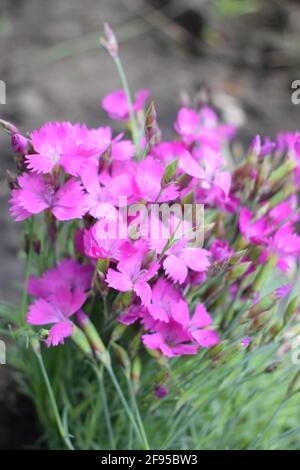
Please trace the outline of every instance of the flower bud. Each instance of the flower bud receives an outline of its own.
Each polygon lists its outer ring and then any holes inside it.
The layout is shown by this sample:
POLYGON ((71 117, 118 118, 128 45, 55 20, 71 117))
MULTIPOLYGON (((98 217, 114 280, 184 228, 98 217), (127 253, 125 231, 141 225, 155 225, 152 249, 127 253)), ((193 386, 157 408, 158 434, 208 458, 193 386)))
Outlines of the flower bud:
POLYGON ((289 174, 296 168, 297 164, 294 160, 290 159, 288 159, 280 166, 274 170, 273 171, 270 175, 269 180, 270 185, 274 185, 282 181, 282 179, 286 177, 289 174))
POLYGON ((71 338, 75 344, 79 347, 84 354, 88 356, 92 356, 93 353, 90 345, 85 335, 82 330, 81 330, 73 324, 73 330, 71 338))
POLYGON ((168 395, 169 392, 167 387, 158 385, 158 386, 155 387, 154 392, 155 397, 159 399, 163 399, 164 397, 168 395))
POLYGON ((18 133, 14 133, 11 137, 11 144, 13 149, 15 153, 20 153, 18 154, 24 155, 28 152, 29 144, 28 139, 22 135, 18 133))
POLYGON ((283 318, 284 324, 286 325, 292 317, 296 311, 298 304, 298 297, 296 296, 293 298, 292 298, 287 307, 284 313, 283 318))
POLYGON ((102 45, 113 58, 116 58, 118 55, 118 43, 116 37, 108 23, 104 23, 104 33, 103 37, 100 38, 100 42, 102 45))
POLYGON ((103 342, 98 333, 94 325, 89 318, 83 311, 79 311, 76 316, 79 324, 88 339, 95 354, 100 360, 104 365, 109 366, 110 364, 110 359, 109 354, 105 347, 103 342))
POLYGON ((129 357, 125 349, 116 343, 112 343, 112 347, 115 353, 117 358, 124 369, 128 372, 130 371, 130 362, 129 357))
POLYGON ((141 368, 141 361, 139 356, 136 356, 134 360, 132 366, 131 378, 133 386, 134 393, 138 393, 137 392, 140 386, 141 368))

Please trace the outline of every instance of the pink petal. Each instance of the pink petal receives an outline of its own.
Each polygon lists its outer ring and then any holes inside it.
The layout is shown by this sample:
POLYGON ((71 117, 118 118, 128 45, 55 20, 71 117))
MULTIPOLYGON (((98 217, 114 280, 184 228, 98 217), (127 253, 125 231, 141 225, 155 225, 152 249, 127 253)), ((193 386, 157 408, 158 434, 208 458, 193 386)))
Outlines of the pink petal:
POLYGON ((161 307, 157 305, 153 305, 149 304, 148 307, 149 312, 154 319, 157 320, 165 322, 169 322, 169 317, 167 312, 161 307))
POLYGON ((134 290, 135 292, 140 298, 143 305, 148 306, 150 303, 152 295, 152 291, 151 288, 147 282, 144 282, 140 281, 134 284, 134 290))
POLYGON ((38 325, 42 325, 52 323, 56 323, 61 320, 61 316, 59 311, 50 303, 43 299, 37 299, 34 303, 30 305, 29 310, 27 316, 27 322, 31 324, 38 325))
POLYGON ((81 184, 73 178, 70 178, 56 193, 53 205, 52 211, 55 216, 58 220, 68 220, 80 218, 87 212, 87 200, 81 184))
POLYGON ((179 110, 175 124, 175 128, 178 133, 183 136, 193 136, 197 133, 200 122, 200 118, 198 114, 194 110, 183 107, 179 110))
POLYGON ((171 278, 176 282, 179 282, 181 285, 185 280, 187 276, 188 272, 188 271, 187 267, 184 261, 174 255, 171 255, 167 256, 163 263, 163 266, 167 275, 171 278))
POLYGON ((200 165, 191 155, 187 150, 185 150, 179 161, 178 168, 179 168, 188 175, 202 179, 205 179, 205 173, 203 169, 200 165))
POLYGON ((208 250, 198 248, 194 248, 190 247, 192 248, 186 248, 184 251, 184 260, 188 267, 193 270, 199 272, 206 272, 210 264, 209 258, 211 254, 208 250))
POLYGON ((204 305, 202 304, 197 304, 195 310, 191 323, 194 326, 198 328, 203 328, 210 325, 212 323, 212 319, 210 315, 208 313, 204 305))
POLYGON ((135 149, 133 143, 129 140, 122 140, 124 141, 114 142, 112 143, 111 154, 112 159, 122 161, 127 160, 131 160, 134 155, 135 151, 135 149))
POLYGON ((197 330, 193 332, 192 331, 192 335, 198 344, 203 347, 210 347, 215 345, 219 343, 220 339, 217 333, 213 330, 206 330, 202 329, 204 330, 197 330))
POLYGON ((25 157, 27 165, 30 171, 34 171, 38 173, 50 173, 54 167, 57 163, 58 162, 53 159, 49 158, 47 155, 39 154, 30 154, 25 157))
POLYGON ((59 344, 64 344, 64 338, 71 336, 73 332, 73 325, 70 321, 66 321, 64 322, 60 322, 55 325, 51 328, 49 332, 49 336, 46 341, 46 343, 48 347, 52 346, 56 346, 59 344))
POLYGON ((174 303, 172 315, 173 319, 185 328, 188 326, 190 318, 189 313, 189 309, 187 303, 182 299, 180 300, 175 305, 174 303))
POLYGON ((107 282, 109 286, 119 291, 124 292, 132 290, 133 286, 132 282, 126 274, 118 272, 110 268, 108 271, 106 278, 106 282, 107 282))

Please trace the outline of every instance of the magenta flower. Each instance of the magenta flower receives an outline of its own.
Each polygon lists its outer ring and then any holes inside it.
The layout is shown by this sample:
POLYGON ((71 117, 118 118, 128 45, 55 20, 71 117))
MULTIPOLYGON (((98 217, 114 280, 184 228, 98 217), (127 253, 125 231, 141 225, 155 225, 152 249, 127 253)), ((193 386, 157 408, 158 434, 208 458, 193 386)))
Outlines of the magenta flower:
POLYGON ((149 305, 152 294, 151 288, 148 282, 156 273, 159 267, 157 263, 153 263, 147 268, 143 268, 142 264, 143 258, 139 252, 130 257, 121 260, 117 265, 118 272, 111 268, 108 271, 106 281, 109 286, 121 292, 124 292, 133 290, 141 300, 143 305, 149 305))
POLYGON ((159 327, 159 331, 155 333, 145 334, 142 336, 142 340, 146 347, 150 349, 157 349, 161 351, 164 356, 171 357, 185 355, 195 355, 198 351, 198 345, 195 343, 191 343, 192 338, 189 332, 180 324, 173 320, 168 323, 162 322, 159 327))
POLYGON ((55 295, 56 290, 62 287, 71 291, 74 292, 78 291, 83 292, 89 289, 91 285, 93 270, 92 265, 84 265, 73 259, 67 258, 59 262, 57 266, 47 271, 39 278, 32 276, 30 277, 28 289, 29 294, 38 297, 45 299, 55 295))
POLYGON ((58 189, 55 186, 54 181, 47 182, 42 175, 31 173, 24 173, 18 179, 19 189, 12 190, 10 202, 11 206, 10 211, 16 221, 21 221, 33 215, 48 209, 59 220, 69 220, 81 218, 86 213, 88 208, 86 196, 80 183, 72 177, 58 189))
POLYGON ((161 185, 161 182, 164 171, 164 166, 158 161, 151 156, 149 156, 138 163, 136 169, 134 180, 134 192, 135 200, 139 201, 156 202, 162 202, 176 199, 178 195, 178 191, 175 184, 171 183, 164 190, 161 185))
POLYGON ((248 336, 244 338, 241 341, 241 343, 242 347, 246 349, 250 344, 252 341, 252 337, 248 336))
POLYGON ((212 243, 210 247, 210 251, 212 256, 212 260, 216 262, 225 262, 234 254, 234 250, 230 247, 228 242, 227 240, 223 240, 215 239, 212 243))
POLYGON ((69 318, 79 310, 86 300, 86 296, 80 291, 72 292, 65 287, 59 287, 53 295, 46 300, 42 298, 36 300, 29 308, 27 316, 27 322, 33 325, 45 325, 54 324, 54 326, 50 329, 48 338, 46 342, 48 346, 56 346, 61 343, 63 344, 65 338, 72 335, 73 329, 73 325, 69 318))
POLYGON ((101 219, 92 227, 84 232, 83 239, 84 252, 88 257, 99 259, 107 259, 120 260, 124 252, 124 248, 129 242, 123 239, 119 239, 118 234, 117 227, 115 227, 114 222, 106 221, 105 219, 101 219), (111 232, 110 232, 109 228, 112 223, 111 232), (107 231, 105 231, 105 224, 107 227, 107 231))
POLYGON ((123 134, 122 132, 121 134, 120 134, 114 138, 111 144, 111 156, 112 160, 117 161, 124 161, 131 160, 135 154, 135 150, 134 145, 131 140, 122 140, 123 134))
POLYGON ((130 199, 133 190, 132 187, 132 176, 128 173, 119 174, 113 177, 108 176, 108 177, 104 182, 104 178, 100 181, 97 168, 93 163, 84 169, 81 173, 81 180, 83 185, 87 192, 87 203, 89 208, 89 212, 93 217, 98 218, 102 217, 116 220, 117 214, 115 207, 118 207, 123 197, 130 199))
POLYGON ((194 110, 184 107, 178 112, 176 121, 174 125, 175 129, 182 137, 187 138, 193 140, 198 133, 200 125, 200 118, 198 114, 194 110))
POLYGON ((198 272, 206 272, 210 264, 209 258, 210 256, 210 251, 200 248, 195 248, 187 246, 187 240, 183 239, 176 242, 170 247, 166 253, 166 256, 163 262, 163 266, 166 273, 174 282, 178 282, 180 284, 184 283, 188 274, 188 269, 198 272))
POLYGON ((239 226, 241 232, 244 237, 248 240, 255 244, 265 243, 267 234, 269 230, 269 226, 267 218, 263 217, 254 222, 252 221, 253 215, 251 211, 246 208, 242 208, 240 213, 239 226))
MULTIPOLYGON (((107 113, 110 118, 116 120, 129 120, 129 111, 127 99, 125 92, 121 89, 108 94, 103 98, 102 103, 102 107, 107 113)), ((138 92, 135 96, 133 104, 133 111, 137 112, 144 108, 146 100, 147 100, 150 94, 148 90, 144 89, 138 92)))
POLYGON ((74 125, 68 122, 60 123, 55 122, 45 124, 42 128, 36 131, 32 132, 31 136, 33 148, 36 153, 27 155, 26 158, 29 170, 39 173, 50 173, 58 165, 63 167, 66 172, 72 175, 78 175, 82 167, 84 167, 90 159, 99 157, 109 146, 111 139, 111 129, 108 127, 90 130, 84 125, 80 126, 78 123, 74 125))
POLYGON ((206 329, 213 321, 202 304, 197 305, 195 311, 194 316, 190 319, 187 303, 183 301, 181 312, 175 311, 175 318, 171 318, 168 323, 162 322, 158 322, 155 326, 155 332, 151 334, 146 334, 142 336, 142 340, 147 347, 151 349, 159 349, 165 356, 170 357, 181 355, 193 355, 197 353, 199 346, 204 347, 210 347, 219 343, 220 339, 215 331, 206 329))
POLYGON ((182 299, 179 293, 172 284, 165 279, 161 277, 152 288, 152 297, 151 302, 148 306, 148 310, 153 319, 166 322, 169 322, 170 318, 172 318, 173 312, 177 311, 181 308, 180 300, 182 299))

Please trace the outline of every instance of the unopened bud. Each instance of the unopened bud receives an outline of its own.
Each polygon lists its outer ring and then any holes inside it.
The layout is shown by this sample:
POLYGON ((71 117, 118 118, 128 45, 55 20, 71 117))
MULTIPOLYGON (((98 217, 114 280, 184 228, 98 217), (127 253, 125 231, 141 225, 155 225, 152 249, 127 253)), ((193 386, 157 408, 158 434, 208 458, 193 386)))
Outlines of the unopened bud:
POLYGON ((148 143, 152 146, 160 142, 161 136, 161 132, 158 126, 157 121, 157 115, 155 107, 153 102, 152 101, 146 113, 145 118, 145 136, 148 143))
POLYGON ((18 133, 14 133, 11 137, 11 144, 13 149, 15 153, 18 153, 25 156, 28 151, 29 145, 28 139, 22 135, 18 133))
POLYGON ((87 338, 83 331, 81 330, 73 324, 73 330, 71 338, 75 344, 79 347, 84 354, 88 356, 92 356, 93 354, 91 347, 87 338))
POLYGON ((91 322, 89 318, 83 311, 79 311, 76 316, 79 324, 89 341, 95 354, 101 361, 105 365, 110 365, 110 359, 109 354, 93 323, 91 322))
POLYGON ((284 313, 283 318, 284 324, 286 325, 292 317, 296 311, 298 304, 298 297, 296 296, 293 298, 292 298, 287 307, 284 313))
POLYGON ((130 362, 129 357, 127 353, 123 347, 116 343, 112 343, 112 347, 115 353, 117 358, 124 369, 128 372, 130 371, 130 362))
POLYGON ((116 37, 109 24, 108 23, 104 23, 104 35, 100 38, 100 42, 102 45, 113 58, 116 58, 118 55, 118 43, 116 37))
POLYGON ((141 361, 139 356, 136 356, 134 360, 132 366, 131 378, 133 386, 134 393, 138 393, 137 392, 140 386, 141 368, 141 361))
POLYGON ((297 164, 296 161, 292 160, 293 159, 288 159, 279 167, 272 172, 269 178, 269 184, 274 185, 278 183, 296 168, 297 164))

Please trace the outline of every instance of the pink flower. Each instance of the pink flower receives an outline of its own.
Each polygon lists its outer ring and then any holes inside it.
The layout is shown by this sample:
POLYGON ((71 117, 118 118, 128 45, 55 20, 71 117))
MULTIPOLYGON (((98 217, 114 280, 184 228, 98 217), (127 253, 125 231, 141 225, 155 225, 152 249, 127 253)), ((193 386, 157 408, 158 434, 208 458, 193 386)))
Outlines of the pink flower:
POLYGON ((121 140, 123 136, 123 134, 122 133, 115 137, 111 144, 111 156, 112 160, 119 161, 124 161, 131 160, 135 154, 135 150, 134 145, 131 140, 121 140))
POLYGON ((129 242, 123 239, 119 239, 117 227, 115 227, 114 222, 112 222, 102 219, 99 221, 89 229, 85 230, 83 239, 84 245, 84 251, 86 255, 92 258, 103 259, 110 258, 114 260, 120 260, 123 252, 122 247, 129 242), (105 232, 105 224, 106 224, 108 228, 105 232), (113 225, 110 231, 109 229, 109 225, 113 225))
POLYGON ((148 202, 162 202, 176 199, 178 195, 178 191, 175 184, 171 183, 164 190, 161 185, 162 177, 164 173, 164 167, 161 163, 150 156, 149 156, 137 164, 134 180, 134 192, 135 200, 139 201, 143 200, 148 202))
POLYGON ((176 160, 183 152, 186 148, 186 144, 180 141, 176 141, 172 142, 161 142, 151 148, 151 155, 157 159, 161 160, 166 166, 172 161, 176 160))
POLYGON ((23 220, 34 214, 37 214, 45 210, 49 209, 58 220, 69 220, 81 218, 86 212, 88 208, 86 196, 80 183, 73 178, 71 178, 59 188, 57 189, 53 181, 46 182, 42 175, 38 175, 33 173, 24 173, 18 179, 18 184, 20 189, 16 189, 12 190, 10 202, 11 206, 10 211, 17 222, 23 220))
POLYGON ((265 217, 261 218, 254 222, 252 222, 253 216, 252 212, 246 208, 242 208, 240 213, 239 226, 241 232, 244 237, 248 240, 255 244, 260 244, 265 242, 266 237, 269 227, 267 219, 265 217))
POLYGON ((39 278, 32 276, 30 277, 28 289, 29 294, 38 297, 46 299, 54 295, 58 288, 64 287, 72 292, 80 291, 83 292, 90 289, 93 271, 92 265, 84 265, 73 259, 67 258, 59 262, 57 266, 47 271, 39 278))
POLYGON ((60 123, 55 122, 53 123, 47 123, 39 130, 32 132, 31 136, 33 148, 36 153, 27 155, 26 158, 29 169, 39 173, 50 173, 58 165, 62 166, 66 172, 72 175, 78 175, 82 167, 86 165, 88 160, 99 157, 105 151, 109 145, 111 140, 111 131, 109 127, 89 130, 85 125, 80 126, 78 123, 74 125, 68 122, 60 123))
POLYGON ((148 306, 148 310, 151 316, 156 320, 167 322, 172 318, 173 312, 180 310, 180 303, 181 297, 179 293, 172 284, 165 279, 161 277, 152 288, 152 297, 151 302, 148 306))
POLYGON ((50 297, 46 300, 42 298, 36 300, 29 308, 27 316, 27 322, 33 325, 43 325, 54 324, 54 326, 50 329, 48 338, 46 342, 48 346, 56 346, 61 343, 64 344, 64 338, 72 335, 73 327, 70 317, 80 309, 86 300, 86 296, 80 291, 72 292, 65 287, 61 287, 56 290, 55 294, 50 297))
POLYGON ((193 355, 197 353, 199 346, 204 347, 210 347, 219 343, 220 340, 216 331, 206 329, 213 321, 202 304, 197 304, 193 317, 190 318, 187 304, 185 302, 181 305, 184 306, 180 313, 176 310, 174 311, 176 318, 171 318, 168 323, 162 322, 158 322, 155 326, 156 333, 142 335, 142 340, 147 347, 151 349, 159 349, 165 356, 170 357, 181 355, 193 355))
POLYGON ((218 262, 225 262, 234 254, 234 250, 230 247, 228 242, 227 240, 223 240, 215 239, 212 243, 210 247, 210 253, 211 251, 213 261, 218 262))
POLYGON ((143 268, 142 264, 143 258, 139 252, 129 257, 121 260, 117 265, 118 271, 110 268, 107 274, 106 281, 110 287, 122 292, 133 290, 141 300, 143 305, 149 305, 152 294, 151 288, 148 282, 156 273, 158 269, 158 263, 153 263, 147 268, 143 268))
POLYGON ((241 342, 242 347, 246 349, 250 344, 252 342, 252 338, 250 336, 246 336, 248 337, 243 338, 241 342))
MULTIPOLYGON (((102 105, 103 109, 107 112, 110 118, 116 120, 129 120, 129 111, 127 99, 125 92, 121 89, 108 94, 104 97, 102 101, 102 105)), ((149 96, 149 90, 143 89, 138 92, 135 96, 133 104, 133 110, 136 112, 144 108, 145 103, 149 96)))
POLYGON ((210 264, 209 258, 211 253, 207 250, 199 248, 188 247, 185 239, 176 242, 167 250, 165 258, 163 262, 163 266, 166 273, 174 282, 178 282, 180 284, 184 283, 188 274, 188 269, 198 272, 206 272, 210 264))
POLYGON ((199 180, 199 190, 197 193, 197 198, 201 197, 206 203, 205 199, 216 201, 219 199, 226 199, 229 195, 231 184, 231 176, 229 172, 223 171, 221 170, 222 158, 219 153, 206 146, 203 146, 198 156, 199 161, 186 150, 183 153, 179 161, 178 167, 185 173, 199 180))
POLYGON ((157 333, 145 334, 142 336, 142 340, 146 347, 150 349, 159 349, 165 356, 170 357, 185 355, 195 355, 198 351, 198 345, 190 342, 192 339, 190 333, 181 325, 172 319, 169 323, 162 322, 157 333))
POLYGON ((104 217, 109 219, 116 220, 117 216, 117 212, 114 208, 119 206, 122 202, 122 198, 130 198, 132 194, 132 178, 130 174, 123 173, 113 177, 107 176, 105 183, 103 178, 101 183, 97 168, 93 163, 84 169, 81 173, 81 180, 83 185, 87 192, 87 201, 89 208, 89 212, 93 217, 98 218, 104 217))
POLYGON ((200 118, 198 114, 194 110, 184 107, 178 111, 176 122, 174 126, 176 131, 183 137, 193 140, 198 133, 200 125, 200 118))

